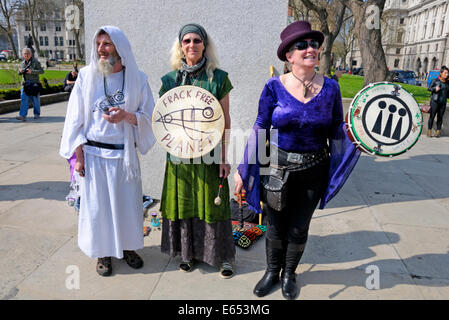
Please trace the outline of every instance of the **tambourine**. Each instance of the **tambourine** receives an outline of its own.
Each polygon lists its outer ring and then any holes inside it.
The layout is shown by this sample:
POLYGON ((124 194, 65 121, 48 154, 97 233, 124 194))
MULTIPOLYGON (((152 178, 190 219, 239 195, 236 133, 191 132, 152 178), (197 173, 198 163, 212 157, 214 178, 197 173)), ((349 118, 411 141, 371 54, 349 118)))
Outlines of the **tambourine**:
POLYGON ((374 83, 362 89, 353 99, 345 118, 347 125, 347 132, 349 139, 362 151, 374 155, 390 157, 399 155, 407 151, 415 145, 421 134, 423 123, 423 119, 421 111, 417 102, 412 94, 397 84, 386 82, 374 83))
POLYGON ((200 157, 207 154, 217 146, 222 140, 225 124, 225 117, 221 106, 217 98, 210 92, 200 87, 192 86, 180 86, 167 91, 157 102, 153 112, 152 121, 153 131, 157 141, 165 151, 178 158, 191 159, 200 157))

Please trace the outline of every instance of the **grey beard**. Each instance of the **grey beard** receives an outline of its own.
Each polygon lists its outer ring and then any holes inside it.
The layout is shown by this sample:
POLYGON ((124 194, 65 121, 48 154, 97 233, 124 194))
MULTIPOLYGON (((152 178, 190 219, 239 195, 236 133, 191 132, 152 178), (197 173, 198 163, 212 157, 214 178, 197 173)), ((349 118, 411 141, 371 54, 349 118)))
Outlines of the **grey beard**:
POLYGON ((106 61, 99 61, 98 65, 97 63, 97 68, 100 73, 104 76, 107 76, 113 73, 113 68, 116 63, 117 63, 118 59, 115 57, 114 56, 110 56, 106 61))

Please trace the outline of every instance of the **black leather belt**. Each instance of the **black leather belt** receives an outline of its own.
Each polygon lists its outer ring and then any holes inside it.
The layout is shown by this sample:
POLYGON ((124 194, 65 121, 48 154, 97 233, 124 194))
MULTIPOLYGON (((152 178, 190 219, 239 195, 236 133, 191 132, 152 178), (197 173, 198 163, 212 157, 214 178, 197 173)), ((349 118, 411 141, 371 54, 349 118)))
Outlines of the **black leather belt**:
POLYGON ((328 159, 329 155, 326 149, 322 149, 318 151, 307 153, 293 153, 282 150, 273 146, 273 153, 271 156, 272 160, 274 156, 278 162, 276 167, 280 169, 286 169, 290 171, 294 171, 303 170, 311 167, 322 162, 323 161, 328 159))
POLYGON ((84 144, 88 145, 101 148, 108 149, 119 150, 123 150, 124 148, 124 144, 110 144, 87 140, 88 141, 84 144))

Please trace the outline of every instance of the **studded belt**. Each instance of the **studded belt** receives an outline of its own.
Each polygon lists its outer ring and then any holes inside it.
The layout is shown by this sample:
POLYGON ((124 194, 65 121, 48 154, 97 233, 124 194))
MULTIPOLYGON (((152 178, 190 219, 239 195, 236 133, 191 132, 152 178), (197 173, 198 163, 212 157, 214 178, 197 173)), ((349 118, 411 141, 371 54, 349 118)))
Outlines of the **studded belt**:
POLYGON ((271 165, 279 169, 285 169, 289 171, 298 171, 307 169, 316 165, 330 158, 328 151, 324 148, 320 150, 312 152, 306 153, 291 153, 275 147, 272 147, 272 153, 270 157, 272 159, 278 159, 277 165, 271 161, 271 165))

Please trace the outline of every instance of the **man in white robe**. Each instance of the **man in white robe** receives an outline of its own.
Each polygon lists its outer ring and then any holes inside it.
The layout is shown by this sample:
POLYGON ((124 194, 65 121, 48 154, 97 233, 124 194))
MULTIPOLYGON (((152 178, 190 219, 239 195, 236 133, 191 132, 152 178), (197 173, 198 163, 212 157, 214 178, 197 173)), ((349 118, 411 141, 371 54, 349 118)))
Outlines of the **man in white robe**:
POLYGON ((93 38, 92 51, 89 65, 81 69, 69 100, 60 149, 60 155, 68 160, 76 151, 77 160, 74 168, 82 178, 80 190, 81 196, 78 231, 78 246, 88 257, 97 258, 97 272, 104 277, 112 274, 112 264, 111 257, 122 258, 133 268, 142 268, 143 261, 134 250, 143 248, 143 209, 142 184, 137 149, 143 154, 147 153, 155 142, 150 121, 155 103, 145 74, 138 69, 129 41, 119 27, 105 26, 98 29, 93 38))

